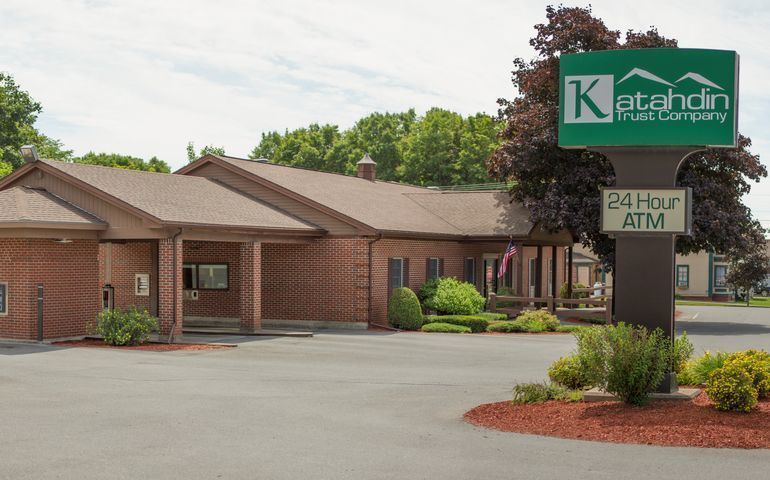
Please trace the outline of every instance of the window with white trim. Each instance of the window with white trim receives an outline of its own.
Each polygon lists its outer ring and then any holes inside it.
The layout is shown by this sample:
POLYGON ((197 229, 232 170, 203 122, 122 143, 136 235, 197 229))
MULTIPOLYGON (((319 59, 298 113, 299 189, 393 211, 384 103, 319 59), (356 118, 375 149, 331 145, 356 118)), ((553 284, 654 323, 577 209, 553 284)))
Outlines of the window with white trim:
POLYGON ((678 288, 689 288, 689 265, 677 265, 676 276, 677 276, 676 280, 678 288))

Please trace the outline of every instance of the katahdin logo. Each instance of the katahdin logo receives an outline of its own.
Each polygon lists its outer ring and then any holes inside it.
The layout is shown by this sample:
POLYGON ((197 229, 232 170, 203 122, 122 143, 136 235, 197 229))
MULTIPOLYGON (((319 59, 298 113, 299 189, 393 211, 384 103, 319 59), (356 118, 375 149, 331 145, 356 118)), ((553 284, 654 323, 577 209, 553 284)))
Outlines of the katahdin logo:
POLYGON ((697 123, 702 122, 716 122, 722 124, 727 120, 731 102, 727 94, 719 93, 723 88, 699 73, 691 72, 686 73, 672 83, 646 70, 639 68, 633 68, 616 83, 613 75, 580 75, 564 77, 565 104, 564 109, 564 123, 598 123, 664 121, 697 123))

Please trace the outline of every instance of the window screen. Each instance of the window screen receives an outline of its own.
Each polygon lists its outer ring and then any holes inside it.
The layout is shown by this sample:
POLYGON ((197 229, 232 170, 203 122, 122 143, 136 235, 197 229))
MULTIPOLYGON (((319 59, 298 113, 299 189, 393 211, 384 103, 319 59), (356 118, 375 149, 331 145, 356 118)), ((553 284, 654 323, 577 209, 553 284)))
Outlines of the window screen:
POLYGON ((0 315, 6 315, 8 312, 8 287, 7 283, 0 283, 0 315))
POLYGON ((438 278, 440 275, 440 258, 427 258, 427 280, 438 278))
POLYGON ((469 257, 465 259, 465 281, 472 284, 476 285, 476 263, 475 258, 469 257))
POLYGON ((403 287, 403 259, 399 258, 391 258, 390 261, 390 290, 403 287))

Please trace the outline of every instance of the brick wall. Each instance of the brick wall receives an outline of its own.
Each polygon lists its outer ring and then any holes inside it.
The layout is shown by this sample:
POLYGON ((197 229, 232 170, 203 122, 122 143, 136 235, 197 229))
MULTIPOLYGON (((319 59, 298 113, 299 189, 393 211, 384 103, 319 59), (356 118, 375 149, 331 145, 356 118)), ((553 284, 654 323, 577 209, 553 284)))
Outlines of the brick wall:
POLYGON ((130 242, 126 243, 99 244, 99 278, 100 286, 104 286, 108 281, 114 289, 114 307, 124 310, 132 306, 157 314, 153 305, 153 298, 156 294, 157 280, 156 253, 154 249, 154 242, 130 242), (150 296, 135 296, 135 278, 136 274, 150 274, 150 296), (111 268, 109 273, 106 271, 110 263, 111 259, 111 268))
POLYGON ((262 244, 262 318, 266 320, 294 320, 360 322, 368 322, 368 241, 361 238, 325 238, 306 244, 262 244))
POLYGON ((44 339, 84 335, 88 324, 93 321, 100 309, 100 294, 97 241, 77 240, 67 244, 61 244, 49 239, 0 239, 0 282, 8 282, 9 305, 8 316, 0 316, 0 338, 35 339, 37 335, 36 285, 41 282, 44 286, 44 339))
POLYGON ((184 241, 184 263, 228 263, 228 290, 198 290, 199 294, 198 300, 184 300, 184 316, 227 318, 240 318, 240 282, 241 278, 240 265, 240 243, 232 242, 184 241))
POLYGON ((405 285, 417 292, 426 279, 426 262, 428 258, 435 257, 444 259, 443 276, 452 276, 460 279, 464 279, 464 261, 466 257, 472 257, 476 259, 476 268, 477 288, 481 289, 482 281, 482 254, 487 253, 500 253, 505 249, 506 243, 490 243, 480 244, 449 241, 433 241, 411 240, 383 239, 374 243, 373 250, 373 270, 372 323, 387 324, 388 280, 388 259, 394 257, 409 258, 409 277, 405 285))

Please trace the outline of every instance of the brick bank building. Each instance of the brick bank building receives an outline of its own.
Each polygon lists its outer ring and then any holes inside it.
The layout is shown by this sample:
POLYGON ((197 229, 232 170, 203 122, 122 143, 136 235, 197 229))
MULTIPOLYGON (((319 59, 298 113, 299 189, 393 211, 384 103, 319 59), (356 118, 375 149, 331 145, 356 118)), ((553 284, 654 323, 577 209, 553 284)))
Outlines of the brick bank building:
POLYGON ((565 249, 574 243, 568 232, 547 233, 529 221, 527 211, 501 191, 444 191, 376 180, 376 164, 367 156, 358 163, 358 176, 328 173, 224 156, 207 155, 172 175, 34 159, 0 182, 0 338, 35 340, 82 336, 101 308, 143 307, 159 318, 161 335, 180 335, 185 327, 214 325, 255 332, 261 328, 365 328, 370 324, 387 324, 387 301, 391 290, 404 285, 417 290, 428 277, 453 276, 474 283, 483 294, 505 287, 520 295, 539 296, 552 295, 565 279, 565 249), (511 238, 521 249, 504 278, 496 279, 499 258, 511 238))

